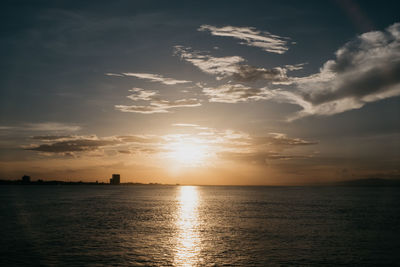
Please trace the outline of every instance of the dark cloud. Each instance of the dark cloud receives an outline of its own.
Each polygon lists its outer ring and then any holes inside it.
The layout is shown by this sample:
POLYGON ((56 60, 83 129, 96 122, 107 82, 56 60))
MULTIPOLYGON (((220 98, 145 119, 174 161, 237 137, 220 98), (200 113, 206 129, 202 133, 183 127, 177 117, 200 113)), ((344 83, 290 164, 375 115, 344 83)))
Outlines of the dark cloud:
POLYGON ((270 69, 260 68, 248 65, 241 64, 237 66, 237 71, 232 74, 231 78, 239 82, 251 82, 259 80, 265 80, 269 82, 277 83, 288 82, 287 73, 286 69, 278 67, 270 69))
POLYGON ((375 31, 362 34, 339 49, 336 53, 336 58, 326 62, 318 73, 306 77, 298 78, 289 78, 291 83, 295 84, 295 90, 289 91, 281 89, 277 90, 270 90, 265 92, 265 98, 281 102, 291 103, 301 106, 303 109, 290 119, 295 119, 306 116, 313 115, 331 115, 362 107, 368 103, 400 95, 400 23, 395 23, 386 29, 386 31, 375 31))
POLYGON ((29 150, 48 153, 58 153, 66 155, 77 152, 86 152, 99 150, 107 147, 110 148, 116 147, 120 151, 133 153, 136 151, 146 152, 151 150, 152 148, 146 146, 160 143, 163 140, 157 136, 135 135, 115 136, 100 138, 94 135, 90 136, 52 136, 35 136, 31 139, 46 142, 41 144, 34 144, 24 148, 25 150, 29 150), (123 146, 130 145, 131 144, 139 145, 136 147, 127 149, 120 147, 123 146))
POLYGON ((202 71, 209 74, 216 75, 217 80, 221 80, 227 78, 239 82, 252 82, 262 80, 276 84, 284 84, 291 83, 287 76, 287 71, 292 71, 302 69, 303 64, 291 65, 287 65, 284 67, 277 67, 268 69, 256 67, 244 64, 239 64, 246 61, 245 59, 239 56, 215 57, 211 56, 209 52, 192 50, 191 47, 175 46, 174 54, 179 56, 184 60, 191 63, 202 71))
MULTIPOLYGON (((388 62, 383 67, 376 63, 376 66, 372 66, 366 71, 358 73, 353 73, 354 69, 346 73, 344 69, 337 73, 342 75, 342 80, 338 86, 336 86, 329 91, 324 91, 317 93, 304 94, 304 98, 314 104, 319 104, 328 102, 349 97, 351 97, 362 100, 364 96, 372 95, 391 90, 393 86, 398 86, 400 82, 400 59, 396 62, 388 62)), ((348 60, 352 60, 349 57, 348 60)), ((350 69, 350 66, 346 67, 350 69)))
POLYGON ((299 95, 309 104, 302 113, 301 116, 315 114, 328 115, 362 107, 369 102, 373 102, 383 99, 400 95, 400 23, 395 23, 384 31, 374 31, 365 33, 346 44, 336 52, 336 59, 327 61, 319 73, 314 75, 296 80, 299 87, 299 95))
POLYGON ((58 140, 67 139, 73 138, 73 136, 69 135, 63 135, 65 136, 59 135, 54 136, 50 135, 45 135, 43 136, 33 136, 32 139, 44 141, 54 141, 58 140))
POLYGON ((31 150, 35 151, 53 153, 79 152, 89 151, 93 151, 105 146, 108 146, 118 144, 118 140, 104 140, 82 139, 78 139, 76 140, 70 140, 57 142, 50 144, 43 144, 35 146, 30 148, 26 148, 27 150, 31 150))
POLYGON ((126 135, 124 136, 116 136, 117 139, 124 143, 156 143, 161 141, 162 140, 159 136, 135 135, 126 135))

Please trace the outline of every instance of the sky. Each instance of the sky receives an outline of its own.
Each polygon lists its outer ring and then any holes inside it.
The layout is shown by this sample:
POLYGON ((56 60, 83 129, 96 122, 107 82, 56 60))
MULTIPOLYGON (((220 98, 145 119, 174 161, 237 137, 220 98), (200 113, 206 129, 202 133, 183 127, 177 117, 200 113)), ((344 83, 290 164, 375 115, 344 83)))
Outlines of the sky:
POLYGON ((395 179, 400 177, 400 23, 398 1, 147 1, 3 1, 0 13, 0 179, 20 179, 22 175, 30 175, 32 179, 107 182, 113 173, 120 173, 122 182, 236 185, 288 185, 330 182, 374 177, 395 179))

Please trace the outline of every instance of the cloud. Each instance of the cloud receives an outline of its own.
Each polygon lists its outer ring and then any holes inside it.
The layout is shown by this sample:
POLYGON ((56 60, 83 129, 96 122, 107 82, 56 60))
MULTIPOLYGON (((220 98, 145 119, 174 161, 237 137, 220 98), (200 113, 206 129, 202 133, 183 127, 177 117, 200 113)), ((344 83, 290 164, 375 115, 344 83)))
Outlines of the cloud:
POLYGON ((45 135, 41 136, 33 136, 32 139, 44 141, 50 141, 65 140, 69 139, 74 138, 74 136, 68 135, 45 135))
POLYGON ((41 144, 32 144, 23 148, 27 150, 37 151, 38 152, 68 155, 73 155, 73 153, 88 152, 97 151, 106 148, 112 148, 124 151, 128 150, 132 152, 137 151, 144 151, 150 148, 146 146, 156 145, 164 140, 158 136, 150 135, 135 135, 113 136, 100 138, 95 135, 84 136, 72 135, 67 136, 59 135, 47 135, 45 136, 33 136, 31 140, 41 141, 41 144), (136 145, 136 148, 124 149, 118 149, 119 147, 123 147, 127 145, 136 145))
POLYGON ((196 107, 201 106, 200 100, 193 98, 188 99, 181 99, 173 101, 163 100, 152 100, 148 106, 140 105, 129 105, 131 106, 123 105, 116 105, 115 108, 123 112, 130 112, 146 114, 163 113, 168 113, 170 109, 174 108, 191 107, 196 107))
POLYGON ((145 90, 141 88, 133 88, 128 91, 133 92, 133 94, 128 96, 127 97, 132 100, 137 101, 142 100, 146 101, 150 101, 156 98, 157 94, 158 95, 156 91, 146 90, 145 90))
POLYGON ((317 142, 306 140, 299 138, 293 138, 281 133, 271 133, 265 136, 256 136, 243 132, 231 130, 220 130, 213 128, 205 127, 194 124, 183 124, 179 123, 174 126, 183 127, 187 131, 179 134, 153 135, 126 135, 102 137, 98 137, 95 135, 41 135, 30 137, 34 143, 24 147, 23 149, 37 152, 45 156, 57 155, 78 157, 85 156, 114 156, 140 153, 151 154, 157 154, 157 157, 168 157, 179 144, 194 144, 204 149, 206 154, 211 158, 233 161, 249 163, 259 162, 265 164, 266 160, 286 160, 309 157, 310 153, 305 153, 302 149, 296 153, 289 153, 286 151, 296 147, 305 147, 317 144, 317 142))
POLYGON ((303 68, 304 63, 293 65, 285 65, 285 67, 264 68, 260 68, 244 64, 239 64, 246 61, 245 59, 239 56, 218 57, 214 57, 203 51, 194 51, 190 48, 186 48, 182 46, 175 46, 174 54, 179 56, 184 60, 191 63, 202 71, 209 74, 217 76, 217 81, 226 78, 232 79, 237 82, 252 82, 262 80, 275 84, 291 84, 292 82, 287 76, 287 72, 290 71, 299 70, 303 68))
POLYGON ((153 135, 126 135, 122 136, 117 136, 115 137, 123 143, 136 143, 145 144, 156 143, 161 141, 160 137, 153 135))
POLYGON ((264 152, 260 151, 248 152, 233 152, 225 151, 218 153, 218 156, 224 159, 235 161, 259 164, 264 165, 268 165, 271 160, 278 161, 286 160, 301 159, 306 159, 312 156, 303 155, 283 154, 272 152, 264 152))
POLYGON ((172 124, 172 126, 181 127, 198 127, 200 126, 196 124, 180 123, 176 123, 172 124))
POLYGON ((124 75, 115 73, 105 73, 106 76, 111 76, 120 77, 124 77, 124 75))
POLYGON ((257 164, 266 165, 274 161, 305 159, 312 157, 314 155, 303 151, 295 153, 286 151, 296 147, 302 147, 319 144, 315 141, 310 141, 299 138, 292 138, 282 133, 271 133, 266 136, 256 136, 246 135, 238 136, 235 143, 231 145, 231 149, 222 150, 217 155, 223 159, 241 162, 245 162, 253 164, 257 164))
POLYGON ((232 74, 237 72, 237 64, 241 62, 245 61, 245 59, 239 56, 218 57, 214 57, 205 52, 195 51, 191 51, 191 48, 186 48, 182 46, 174 46, 174 54, 179 55, 182 60, 189 62, 204 72, 210 74, 214 75, 218 75, 217 79, 221 79, 232 74))
POLYGON ((136 77, 142 79, 150 80, 152 82, 157 82, 168 85, 173 85, 186 83, 190 83, 192 81, 182 80, 178 80, 176 79, 163 77, 163 76, 158 74, 140 73, 132 73, 128 72, 126 73, 117 74, 115 73, 106 73, 107 77, 108 76, 127 77, 128 76, 136 77))
POLYGON ((106 146, 114 145, 118 143, 118 140, 114 140, 100 139, 96 137, 78 137, 74 139, 65 140, 61 141, 57 141, 53 143, 47 144, 34 145, 34 146, 28 148, 24 148, 27 150, 31 150, 40 152, 53 153, 81 152, 98 150, 100 148, 106 146))
POLYGON ((314 145, 318 143, 319 142, 313 141, 309 141, 299 138, 291 138, 286 135, 287 134, 279 133, 270 133, 269 136, 265 137, 258 137, 254 138, 255 143, 259 145, 269 145, 285 147, 294 146, 299 146, 314 145))
MULTIPOLYGON (((279 102, 294 104, 300 106, 301 110, 288 119, 292 120, 311 115, 331 115, 363 107, 365 104, 383 99, 400 95, 400 23, 395 23, 383 31, 375 31, 364 33, 347 43, 336 51, 335 58, 326 62, 318 73, 303 77, 291 77, 286 74, 290 71, 303 69, 304 63, 268 69, 242 64, 245 60, 241 57, 236 56, 230 57, 213 57, 204 52, 193 51, 189 48, 184 48, 180 46, 175 47, 175 53, 180 55, 182 59, 188 61, 206 73, 217 75, 217 79, 229 78, 238 84, 227 83, 216 87, 207 87, 200 85, 204 94, 208 96, 210 102, 238 103, 253 100, 269 99, 279 102), (245 83, 262 80, 272 85, 293 85, 291 90, 273 87, 254 88, 239 83, 245 83)), ((235 37, 246 41, 247 46, 251 44, 260 33, 252 28, 238 28, 229 26, 220 28, 204 25, 198 30, 209 31, 214 35, 235 37)))
POLYGON ((304 159, 312 157, 312 154, 303 152, 291 153, 286 151, 296 147, 302 147, 319 144, 315 141, 310 141, 299 138, 292 138, 282 133, 271 133, 266 136, 253 136, 244 134, 236 133, 236 137, 229 139, 228 137, 228 141, 235 140, 228 146, 228 149, 221 150, 218 154, 222 159, 228 160, 266 165, 267 161, 276 160, 281 160, 304 159))
POLYGON ((72 131, 70 132, 82 130, 80 126, 78 126, 69 124, 53 122, 45 122, 43 123, 29 123, 25 125, 25 129, 27 130, 36 131, 72 131))
POLYGON ((240 44, 254 47, 258 47, 267 52, 281 54, 285 53, 288 49, 287 41, 289 38, 277 36, 265 31, 261 31, 257 30, 253 27, 241 27, 227 26, 218 28, 214 26, 208 25, 201 25, 198 31, 208 31, 212 34, 210 35, 219 36, 231 37, 242 40, 240 44))
POLYGON ((298 63, 300 64, 289 65, 285 65, 285 69, 287 69, 289 71, 295 71, 303 69, 304 65, 308 64, 306 63, 298 63))
POLYGON ((164 113, 168 113, 168 111, 167 109, 156 106, 148 105, 149 106, 139 105, 115 105, 115 108, 120 111, 124 112, 128 112, 146 114, 164 113))
MULTIPOLYGON (((235 81, 242 82, 251 82, 259 80, 265 80, 274 84, 287 84, 291 83, 287 76, 287 68, 277 67, 269 69, 263 68, 259 68, 252 66, 241 64, 243 65, 237 65, 236 72, 233 72, 231 76, 235 81)), ((292 64, 290 67, 293 68, 292 64)))
POLYGON ((200 100, 194 98, 186 99, 181 99, 172 101, 160 99, 159 94, 155 91, 150 90, 146 90, 139 88, 132 88, 130 91, 134 93, 126 97, 134 101, 149 101, 149 105, 115 105, 116 109, 123 112, 131 112, 145 114, 164 113, 168 113, 170 109, 174 108, 189 107, 194 107, 201 106, 200 100))
POLYGON ((245 102, 253 100, 269 99, 269 95, 267 89, 263 88, 254 88, 240 84, 231 84, 227 83, 217 87, 205 87, 201 84, 197 84, 202 88, 203 93, 208 97, 210 102, 235 103, 241 102, 245 102))
POLYGON ((81 127, 76 125, 69 124, 56 122, 43 122, 39 123, 26 123, 21 125, 15 126, 0 126, 0 130, 4 130, 23 131, 34 131, 61 132, 73 132, 81 130, 81 127))
POLYGON ((15 128, 11 126, 0 126, 0 130, 11 130, 15 128))
POLYGON ((358 109, 370 102, 374 102, 383 99, 400 95, 400 23, 395 23, 389 27, 384 31, 373 31, 362 34, 346 44, 335 52, 336 58, 326 62, 318 73, 305 77, 292 79, 296 86, 297 90, 292 92, 281 90, 270 92, 271 98, 279 101, 292 103, 300 106, 304 108, 291 119, 312 115, 331 115, 354 109, 358 109))

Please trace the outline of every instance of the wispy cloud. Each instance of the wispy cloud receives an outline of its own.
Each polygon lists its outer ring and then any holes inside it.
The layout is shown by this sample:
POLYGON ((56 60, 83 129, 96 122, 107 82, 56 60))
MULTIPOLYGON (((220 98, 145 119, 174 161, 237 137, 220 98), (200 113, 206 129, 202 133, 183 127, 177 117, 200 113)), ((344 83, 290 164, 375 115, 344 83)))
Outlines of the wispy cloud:
POLYGON ((252 100, 270 99, 267 89, 263 88, 255 88, 247 86, 240 84, 231 84, 227 83, 229 84, 224 84, 220 86, 214 87, 208 87, 198 84, 202 89, 203 93, 208 97, 210 102, 235 103, 242 102, 246 102, 252 100))
POLYGON ((296 138, 288 137, 286 134, 282 133, 269 133, 269 136, 265 137, 258 137, 254 138, 254 140, 255 144, 260 145, 264 144, 265 145, 271 145, 284 147, 297 146, 314 145, 318 143, 319 142, 306 140, 300 138, 296 138))
POLYGON ((145 114, 166 113, 170 112, 169 110, 174 108, 191 107, 196 107, 201 106, 200 100, 195 98, 183 99, 173 100, 173 101, 161 99, 156 91, 149 90, 145 90, 141 88, 132 88, 130 91, 134 93, 126 97, 134 101, 146 101, 150 102, 146 105, 115 105, 116 109, 123 112, 129 112, 145 114))
POLYGON ((306 63, 298 63, 300 64, 286 65, 285 64, 285 69, 287 69, 289 71, 295 71, 300 70, 304 68, 304 65, 308 64, 306 63))
POLYGON ((27 123, 15 126, 0 126, 0 130, 4 130, 23 131, 43 131, 52 132, 50 131, 57 132, 73 132, 81 130, 81 126, 66 123, 54 122, 43 122, 39 123, 27 123))
POLYGON ((198 31, 209 31, 212 35, 217 36, 231 37, 242 40, 241 44, 254 47, 258 47, 267 52, 281 54, 285 53, 288 49, 288 43, 289 38, 278 36, 265 31, 260 31, 253 27, 235 27, 233 26, 217 27, 209 25, 201 25, 198 31))
POLYGON ((252 82, 260 80, 275 84, 289 84, 293 82, 287 77, 287 72, 290 71, 299 70, 303 68, 304 63, 293 65, 287 65, 283 67, 265 68, 256 67, 245 64, 243 64, 246 60, 239 56, 215 57, 211 56, 209 52, 192 50, 190 47, 176 46, 175 45, 174 54, 180 56, 182 60, 184 60, 192 64, 197 67, 202 71, 208 74, 215 75, 218 81, 227 78, 228 78, 238 82, 252 82))
POLYGON ((82 128, 79 126, 69 124, 54 122, 45 122, 43 123, 29 123, 25 125, 26 130, 37 131, 78 131, 82 128))
POLYGON ((154 100, 158 95, 159 94, 155 91, 142 89, 143 88, 133 88, 128 91, 132 92, 134 93, 128 96, 127 97, 132 100, 137 101, 141 100, 148 101, 154 100))
POLYGON ((150 102, 150 104, 146 106, 142 105, 116 105, 115 108, 123 112, 130 112, 146 114, 162 113, 166 113, 171 112, 168 110, 173 108, 192 107, 196 107, 201 106, 200 100, 193 98, 189 99, 181 99, 173 101, 164 100, 154 101, 150 102))
POLYGON ((240 138, 241 142, 236 142, 236 146, 231 146, 231 149, 226 149, 219 152, 218 155, 223 159, 234 161, 265 165, 272 161, 284 161, 296 159, 306 159, 312 157, 313 154, 301 152, 294 153, 289 151, 293 148, 301 146, 309 146, 319 144, 315 141, 310 141, 299 138, 295 138, 289 137, 285 134, 281 133, 271 133, 266 136, 254 136, 246 135, 240 138))
POLYGON ((180 123, 176 123, 172 124, 172 126, 181 127, 196 127, 200 126, 196 124, 180 123))
POLYGON ((124 77, 124 75, 116 73, 105 73, 106 76, 111 76, 120 77, 124 77))
POLYGON ((133 73, 128 72, 124 73, 120 73, 122 74, 116 73, 106 73, 107 76, 128 77, 126 76, 136 77, 142 79, 148 80, 152 82, 157 82, 168 85, 173 85, 186 83, 190 83, 192 81, 184 80, 179 80, 165 77, 159 74, 139 73, 133 73))
POLYGON ((218 79, 222 79, 224 77, 229 76, 237 72, 237 64, 241 62, 245 61, 245 59, 239 56, 218 57, 214 57, 210 55, 206 52, 196 51, 192 51, 191 48, 186 48, 182 46, 175 46, 174 54, 180 56, 184 60, 192 64, 197 67, 204 72, 209 74, 216 75, 218 79))

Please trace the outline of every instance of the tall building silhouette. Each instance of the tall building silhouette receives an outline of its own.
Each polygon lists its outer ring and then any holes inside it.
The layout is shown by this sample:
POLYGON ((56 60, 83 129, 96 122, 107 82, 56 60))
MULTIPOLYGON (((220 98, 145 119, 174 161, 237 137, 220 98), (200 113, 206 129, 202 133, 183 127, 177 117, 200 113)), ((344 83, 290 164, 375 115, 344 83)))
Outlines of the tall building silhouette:
POLYGON ((21 178, 23 179, 21 179, 23 184, 29 184, 30 182, 30 176, 25 175, 21 178))
POLYGON ((110 184, 115 185, 121 184, 120 183, 120 174, 112 174, 112 178, 110 178, 110 184))

